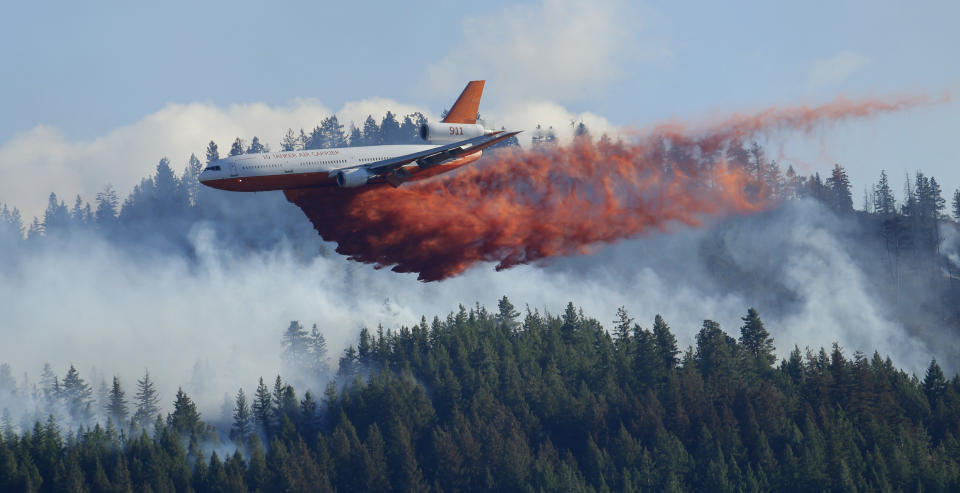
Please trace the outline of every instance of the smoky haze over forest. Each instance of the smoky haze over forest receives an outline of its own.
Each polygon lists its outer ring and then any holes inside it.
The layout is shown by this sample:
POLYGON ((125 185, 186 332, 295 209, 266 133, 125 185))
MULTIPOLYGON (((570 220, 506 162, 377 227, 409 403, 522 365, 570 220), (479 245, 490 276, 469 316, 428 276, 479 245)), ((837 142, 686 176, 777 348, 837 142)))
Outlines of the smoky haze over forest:
MULTIPOLYGON (((757 307, 776 342, 778 356, 785 357, 794 345, 815 349, 837 342, 848 352, 876 350, 918 375, 935 356, 949 373, 957 371, 957 315, 943 308, 943 299, 954 299, 959 236, 954 222, 937 210, 935 240, 907 233, 927 230, 928 221, 911 227, 901 209, 862 214, 830 193, 843 183, 784 177, 783 203, 756 215, 705 219, 702 228, 669 223, 663 230, 611 245, 593 247, 588 255, 556 258, 495 273, 492 264, 482 264, 442 283, 419 283, 414 274, 398 274, 345 260, 319 238, 302 212, 279 193, 239 194, 209 190, 195 183, 201 160, 174 164, 162 159, 155 172, 125 197, 106 188, 100 197, 52 197, 44 218, 23 218, 25 239, 13 218, 14 204, 5 204, 0 241, 6 254, 0 259, 0 325, 4 342, 0 362, 9 364, 17 386, 37 384, 44 362, 60 376, 73 364, 95 389, 118 374, 129 392, 147 368, 157 383, 165 407, 180 385, 197 400, 206 416, 221 416, 223 401, 242 387, 251 394, 259 376, 269 381, 278 374, 297 380, 281 360, 281 336, 291 320, 318 327, 327 339, 332 371, 340 354, 363 327, 397 328, 457 310, 458 305, 477 303, 492 308, 503 294, 519 306, 557 314, 570 299, 606 325, 621 305, 647 327, 659 312, 673 327, 683 348, 690 344, 703 319, 717 320, 726 331, 734 331, 747 307, 757 307)), ((732 149, 757 170, 773 169, 760 147, 738 142, 732 149)), ((31 414, 33 404, 5 394, 0 407, 31 414)), ((323 139, 290 145, 332 146, 346 134, 323 139)), ((924 177, 910 177, 909 187, 923 192, 924 177)), ((874 210, 876 194, 870 193, 867 209, 874 210)), ((915 200, 898 194, 898 205, 915 200)), ((314 382, 313 391, 320 393, 324 383, 314 382)))

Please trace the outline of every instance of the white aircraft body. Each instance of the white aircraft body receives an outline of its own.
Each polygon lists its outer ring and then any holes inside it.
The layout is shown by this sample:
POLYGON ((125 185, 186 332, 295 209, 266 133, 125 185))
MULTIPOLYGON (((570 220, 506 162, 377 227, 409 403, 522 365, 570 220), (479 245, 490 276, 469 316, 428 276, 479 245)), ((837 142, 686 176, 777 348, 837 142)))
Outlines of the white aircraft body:
POLYGON ((420 136, 431 145, 380 145, 247 154, 232 156, 212 162, 201 174, 199 182, 214 188, 233 191, 295 190, 337 186, 345 189, 386 182, 395 187, 407 181, 418 180, 451 170, 480 159, 483 149, 513 136, 520 132, 488 131, 475 122, 484 81, 471 81, 441 123, 426 123, 420 129, 420 136))

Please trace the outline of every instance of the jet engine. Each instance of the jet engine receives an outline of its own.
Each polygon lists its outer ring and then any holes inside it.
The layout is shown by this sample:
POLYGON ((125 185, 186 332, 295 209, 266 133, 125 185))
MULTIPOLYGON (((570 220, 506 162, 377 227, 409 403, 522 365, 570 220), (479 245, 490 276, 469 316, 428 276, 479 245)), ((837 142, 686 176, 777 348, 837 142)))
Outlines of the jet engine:
POLYGON ((421 125, 419 132, 422 139, 432 143, 451 143, 485 135, 486 132, 482 125, 476 124, 467 124, 445 123, 428 123, 421 125))
POLYGON ((357 168, 336 172, 336 182, 339 187, 346 188, 358 187, 366 184, 371 176, 368 170, 364 168, 357 168))

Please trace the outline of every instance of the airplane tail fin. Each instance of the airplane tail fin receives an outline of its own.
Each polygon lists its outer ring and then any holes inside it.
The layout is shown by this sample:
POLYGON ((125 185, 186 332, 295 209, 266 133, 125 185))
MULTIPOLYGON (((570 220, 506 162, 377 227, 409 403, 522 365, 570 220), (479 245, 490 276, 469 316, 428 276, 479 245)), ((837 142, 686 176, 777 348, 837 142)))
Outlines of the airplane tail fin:
POLYGON ((469 82, 442 122, 447 123, 475 124, 479 105, 485 81, 483 80, 469 82))

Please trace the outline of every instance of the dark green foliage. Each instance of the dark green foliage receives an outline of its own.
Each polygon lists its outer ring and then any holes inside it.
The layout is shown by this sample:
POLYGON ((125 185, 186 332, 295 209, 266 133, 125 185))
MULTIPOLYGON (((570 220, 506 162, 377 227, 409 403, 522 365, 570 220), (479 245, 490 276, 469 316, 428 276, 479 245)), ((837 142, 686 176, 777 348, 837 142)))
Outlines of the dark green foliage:
POLYGON ((242 444, 246 442, 254 430, 254 419, 247 401, 247 400, 242 388, 238 390, 235 400, 235 405, 233 413, 233 420, 230 431, 230 439, 242 444))
POLYGON ((887 217, 895 214, 897 210, 895 198, 887 176, 886 172, 882 170, 879 184, 874 187, 874 201, 873 205, 875 213, 883 217, 887 217))
POLYGON ((842 213, 848 213, 853 211, 853 206, 850 181, 845 171, 839 164, 835 164, 830 177, 826 180, 825 184, 827 189, 827 203, 835 210, 842 213))
POLYGON ((88 384, 79 376, 79 373, 72 364, 63 380, 62 388, 59 395, 64 402, 71 417, 82 422, 89 420, 93 413, 91 409, 92 403, 92 390, 88 384))
POLYGON ((255 425, 258 430, 266 432, 269 428, 271 411, 272 407, 271 402, 271 396, 268 388, 261 377, 255 394, 252 408, 254 421, 255 425))
POLYGON ((747 315, 742 318, 744 324, 741 328, 741 336, 739 341, 747 353, 750 360, 762 371, 768 370, 776 361, 775 348, 773 343, 773 339, 765 329, 757 311, 751 307, 748 311, 747 315))
POLYGON ((674 370, 678 363, 677 355, 679 354, 676 338, 671 332, 669 327, 659 314, 655 316, 653 330, 654 342, 658 356, 664 368, 671 371, 674 370))
POLYGON ((107 416, 112 419, 114 423, 118 423, 122 426, 126 421, 129 413, 127 402, 125 397, 125 393, 122 389, 118 377, 114 376, 112 386, 109 394, 106 408, 107 416))
MULTIPOLYGON (((28 432, 0 435, 0 489, 7 491, 428 491, 958 491, 960 482, 960 376, 949 380, 934 360, 921 381, 895 368, 889 359, 846 353, 838 346, 816 352, 795 349, 774 368, 772 339, 753 308, 744 316, 739 341, 730 336, 714 321, 704 321, 695 343, 679 361, 675 338, 659 315, 651 331, 634 324, 624 308, 617 311, 613 336, 570 303, 559 316, 528 310, 522 323, 511 329, 507 323, 518 315, 504 297, 497 313, 462 307, 445 318, 393 330, 364 331, 358 345, 347 350, 340 371, 349 378, 341 392, 331 384, 318 404, 308 392, 298 401, 294 389, 278 377, 271 391, 261 380, 250 412, 242 389, 237 395, 232 437, 246 453, 203 453, 202 443, 216 442, 192 401, 181 389, 166 420, 157 422, 152 438, 142 432, 123 439, 112 426, 64 432, 51 417, 28 432), (244 424, 252 419, 262 426, 258 434, 244 424)), ((73 370, 63 382, 74 387, 79 378, 73 370)))
POLYGON ((183 436, 188 437, 200 430, 200 415, 195 403, 192 400, 182 389, 178 389, 174 403, 174 411, 167 416, 166 424, 169 429, 183 436))
POLYGON ((134 423, 138 425, 141 429, 146 429, 148 425, 152 422, 159 412, 159 396, 154 383, 150 378, 149 371, 145 371, 144 377, 137 381, 138 389, 136 395, 137 408, 133 418, 134 423))

